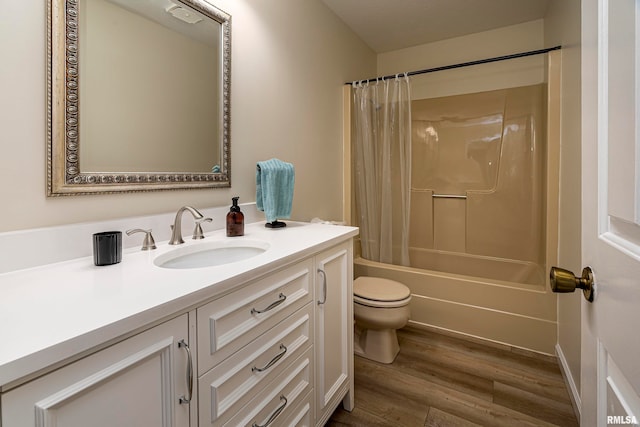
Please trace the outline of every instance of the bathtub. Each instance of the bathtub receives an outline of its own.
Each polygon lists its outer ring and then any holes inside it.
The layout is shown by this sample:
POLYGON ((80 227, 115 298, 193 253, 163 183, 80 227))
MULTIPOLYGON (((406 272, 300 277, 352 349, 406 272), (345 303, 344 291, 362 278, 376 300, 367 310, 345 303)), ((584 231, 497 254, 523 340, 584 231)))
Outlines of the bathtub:
POLYGON ((412 267, 419 269, 482 278, 493 281, 506 282, 517 286, 518 284, 544 286, 545 278, 543 266, 530 262, 462 253, 419 248, 410 248, 409 252, 412 267))
POLYGON ((365 276, 381 277, 401 282, 410 288, 412 294, 410 323, 416 325, 473 337, 517 348, 553 355, 555 351, 557 323, 556 318, 556 298, 547 285, 543 267, 533 263, 433 250, 414 248, 409 253, 414 266, 407 267, 374 262, 358 257, 354 261, 354 277, 365 276))
MULTIPOLYGON (((548 286, 547 268, 558 261, 558 194, 560 145, 559 55, 549 55, 546 83, 529 86, 475 90, 466 94, 437 97, 430 96, 416 97, 412 102, 412 169, 410 206, 410 267, 373 262, 357 256, 354 261, 354 275, 382 277, 404 283, 412 292, 410 324, 470 336, 502 345, 554 355, 557 338, 557 299, 548 286), (476 118, 502 116, 500 130, 495 121, 486 120, 486 130, 476 118), (517 260, 539 260, 540 264, 517 260)), ((345 182, 350 187, 345 211, 352 225, 357 225, 361 219, 358 212, 355 167, 345 168, 345 182)), ((351 165, 355 139, 349 126, 345 126, 345 165, 351 165)), ((351 112, 350 93, 347 88, 345 110, 351 112)), ((356 239, 356 254, 361 246, 356 239)))

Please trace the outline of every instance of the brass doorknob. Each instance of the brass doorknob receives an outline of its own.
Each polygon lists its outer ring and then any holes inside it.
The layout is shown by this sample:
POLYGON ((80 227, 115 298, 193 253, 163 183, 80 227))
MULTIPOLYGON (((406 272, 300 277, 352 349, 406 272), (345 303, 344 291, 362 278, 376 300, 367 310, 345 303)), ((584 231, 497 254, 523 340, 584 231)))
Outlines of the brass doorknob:
POLYGON ((585 299, 590 302, 593 302, 594 296, 594 282, 593 273, 590 267, 585 267, 582 271, 582 277, 577 277, 571 271, 557 267, 552 267, 550 271, 550 285, 553 292, 562 293, 574 292, 576 288, 582 289, 585 299))

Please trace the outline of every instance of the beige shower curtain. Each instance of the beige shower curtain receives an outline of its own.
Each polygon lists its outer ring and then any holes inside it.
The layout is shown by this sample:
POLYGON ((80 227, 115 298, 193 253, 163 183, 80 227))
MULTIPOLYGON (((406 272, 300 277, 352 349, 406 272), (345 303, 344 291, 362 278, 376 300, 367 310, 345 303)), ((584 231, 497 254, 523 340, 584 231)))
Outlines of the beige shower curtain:
POLYGON ((359 220, 362 255, 365 259, 404 266, 410 265, 408 245, 409 233, 411 162, 411 102, 409 77, 403 76, 364 84, 353 82, 353 90, 355 141, 355 168, 356 206, 359 220))

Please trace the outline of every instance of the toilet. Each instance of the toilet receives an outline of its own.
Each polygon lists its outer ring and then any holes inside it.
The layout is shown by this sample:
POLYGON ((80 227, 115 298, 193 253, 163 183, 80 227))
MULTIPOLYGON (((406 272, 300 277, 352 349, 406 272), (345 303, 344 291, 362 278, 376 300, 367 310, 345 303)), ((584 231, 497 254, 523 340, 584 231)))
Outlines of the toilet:
POLYGON ((355 330, 354 339, 354 352, 358 355, 378 362, 387 364, 392 363, 399 351, 399 347, 396 330, 405 326, 410 316, 409 303, 411 299, 411 294, 409 288, 403 284, 392 280, 377 277, 361 276, 353 281, 355 330))

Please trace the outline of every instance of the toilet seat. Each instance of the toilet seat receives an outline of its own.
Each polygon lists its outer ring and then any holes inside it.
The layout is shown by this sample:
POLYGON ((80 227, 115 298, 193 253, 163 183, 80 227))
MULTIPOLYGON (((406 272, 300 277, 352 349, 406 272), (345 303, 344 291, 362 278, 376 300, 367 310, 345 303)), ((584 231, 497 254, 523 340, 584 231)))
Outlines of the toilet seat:
POLYGON ((376 277, 360 276, 353 283, 354 302, 363 305, 373 307, 388 308, 401 307, 407 305, 411 298, 411 293, 409 288, 403 284, 392 280, 376 277))

